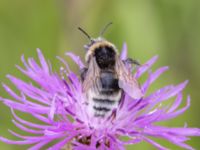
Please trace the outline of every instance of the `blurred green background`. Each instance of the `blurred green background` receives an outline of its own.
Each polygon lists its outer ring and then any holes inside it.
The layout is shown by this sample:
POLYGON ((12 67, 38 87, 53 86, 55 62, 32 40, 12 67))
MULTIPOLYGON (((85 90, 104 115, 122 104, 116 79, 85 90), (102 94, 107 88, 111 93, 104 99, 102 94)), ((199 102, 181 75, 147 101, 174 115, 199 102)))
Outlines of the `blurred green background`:
MULTIPOLYGON (((153 88, 159 88, 167 84, 172 83, 178 84, 186 79, 190 81, 184 93, 185 95, 190 94, 192 98, 191 107, 185 114, 177 118, 162 124, 169 126, 183 126, 185 122, 192 127, 200 127, 200 91, 199 93, 200 85, 200 67, 198 67, 200 62, 200 1, 198 0, 111 0, 102 0, 100 1, 88 0, 12 0, 0 0, 0 81, 9 83, 5 76, 7 74, 13 74, 21 78, 25 77, 15 68, 15 64, 21 64, 20 57, 24 53, 26 57, 31 56, 36 57, 36 48, 41 48, 46 57, 52 62, 54 69, 58 71, 59 62, 55 57, 57 55, 64 57, 64 53, 69 50, 81 55, 84 59, 84 52, 83 47, 88 41, 77 29, 78 25, 82 27, 93 37, 97 37, 99 32, 106 23, 113 21, 113 26, 105 33, 105 38, 114 43, 120 50, 124 41, 127 42, 130 56, 138 60, 143 63, 154 55, 160 55, 159 60, 154 68, 159 66, 170 65, 170 70, 157 81, 153 88)), ((15 138, 8 134, 7 128, 13 129, 14 125, 11 122, 12 117, 8 108, 0 103, 0 134, 9 138, 15 138)), ((27 147, 8 145, 0 142, 0 150, 26 149, 27 147)), ((151 150, 155 149, 151 145, 144 143, 132 146, 129 146, 128 149, 147 149, 151 150)), ((200 138, 196 137, 187 143, 200 150, 200 138)), ((178 150, 179 148, 169 143, 161 142, 173 149, 178 150)), ((1 86, 0 91, 2 96, 7 96, 1 86)))

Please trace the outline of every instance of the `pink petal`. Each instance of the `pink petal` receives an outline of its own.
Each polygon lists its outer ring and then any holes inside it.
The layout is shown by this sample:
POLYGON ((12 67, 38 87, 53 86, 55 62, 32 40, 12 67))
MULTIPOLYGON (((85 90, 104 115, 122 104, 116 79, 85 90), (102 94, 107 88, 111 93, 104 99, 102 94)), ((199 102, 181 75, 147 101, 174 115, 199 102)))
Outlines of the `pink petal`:
POLYGON ((125 60, 127 57, 127 45, 128 44, 124 43, 122 49, 120 56, 121 61, 122 60, 125 60))
POLYGON ((152 58, 143 65, 140 67, 139 68, 135 74, 134 77, 137 79, 138 78, 148 70, 149 70, 151 66, 155 63, 158 58, 158 56, 155 56, 152 58))
POLYGON ((78 68, 84 68, 85 66, 81 60, 80 57, 70 52, 66 53, 66 55, 71 57, 74 62, 80 67, 78 68))
POLYGON ((170 150, 168 148, 164 147, 152 140, 148 138, 144 137, 142 138, 147 142, 151 144, 160 150, 170 150))
POLYGON ((37 49, 39 59, 43 69, 46 73, 49 73, 49 67, 40 49, 37 49))
POLYGON ((70 135, 70 136, 61 141, 49 148, 46 150, 59 150, 65 145, 73 138, 77 135, 70 135))

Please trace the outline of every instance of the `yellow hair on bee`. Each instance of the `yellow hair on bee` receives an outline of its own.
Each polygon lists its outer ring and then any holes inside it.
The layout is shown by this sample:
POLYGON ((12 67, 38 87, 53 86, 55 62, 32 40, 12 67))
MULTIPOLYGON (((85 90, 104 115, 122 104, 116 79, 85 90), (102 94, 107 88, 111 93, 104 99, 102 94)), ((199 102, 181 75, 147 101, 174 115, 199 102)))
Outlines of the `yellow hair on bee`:
POLYGON ((95 44, 93 44, 89 47, 87 52, 85 56, 85 59, 87 63, 88 61, 90 57, 90 56, 94 55, 95 50, 101 47, 106 47, 106 46, 114 48, 112 49, 115 50, 115 51, 118 55, 118 52, 114 44, 112 44, 112 43, 105 40, 99 39, 101 40, 97 40, 93 43, 95 44))

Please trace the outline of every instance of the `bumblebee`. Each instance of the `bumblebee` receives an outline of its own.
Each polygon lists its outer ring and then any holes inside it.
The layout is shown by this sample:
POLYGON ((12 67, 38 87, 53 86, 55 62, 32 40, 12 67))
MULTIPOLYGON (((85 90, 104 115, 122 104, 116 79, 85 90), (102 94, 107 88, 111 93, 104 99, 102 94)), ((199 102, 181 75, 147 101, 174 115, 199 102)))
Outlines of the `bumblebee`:
POLYGON ((124 61, 120 59, 118 51, 114 44, 101 37, 107 28, 112 23, 108 23, 104 28, 100 34, 101 36, 95 39, 92 38, 81 28, 78 29, 81 31, 89 38, 90 42, 89 44, 85 45, 86 52, 85 59, 87 66, 81 70, 81 77, 83 88, 83 93, 85 93, 87 101, 88 109, 89 112, 92 116, 104 118, 105 117, 111 115, 114 109, 118 109, 120 101, 124 92, 134 99, 140 99, 143 95, 140 87, 137 81, 133 76, 130 70, 126 68, 125 64, 129 64, 136 63, 137 65, 137 62, 129 58, 124 61))

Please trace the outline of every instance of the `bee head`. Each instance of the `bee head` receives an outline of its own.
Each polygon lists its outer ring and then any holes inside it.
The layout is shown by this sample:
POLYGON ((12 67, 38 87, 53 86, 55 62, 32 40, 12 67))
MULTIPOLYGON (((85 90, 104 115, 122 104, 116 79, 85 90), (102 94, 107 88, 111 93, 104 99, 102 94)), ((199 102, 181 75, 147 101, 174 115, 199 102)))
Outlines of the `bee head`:
POLYGON ((90 41, 90 43, 86 45, 84 45, 84 47, 86 50, 86 54, 85 59, 88 64, 91 58, 91 57, 95 57, 97 62, 97 63, 101 64, 102 63, 107 61, 105 60, 109 60, 112 56, 113 59, 116 54, 117 52, 118 54, 117 50, 114 45, 103 38, 102 37, 106 30, 112 23, 113 22, 110 22, 101 30, 100 35, 97 39, 91 38, 91 36, 81 28, 80 27, 78 28, 90 41))
POLYGON ((85 58, 86 62, 89 63, 91 59, 92 58, 94 57, 98 65, 101 69, 109 68, 110 66, 114 66, 115 64, 115 60, 116 56, 118 53, 117 49, 116 49, 115 45, 109 42, 104 39, 100 38, 96 39, 95 39, 93 43, 91 45, 87 45, 87 50, 85 58))

